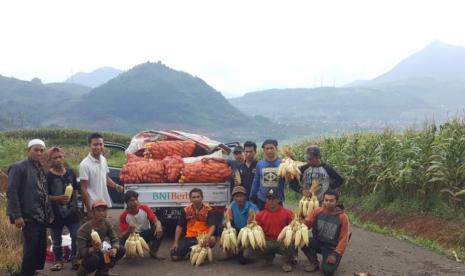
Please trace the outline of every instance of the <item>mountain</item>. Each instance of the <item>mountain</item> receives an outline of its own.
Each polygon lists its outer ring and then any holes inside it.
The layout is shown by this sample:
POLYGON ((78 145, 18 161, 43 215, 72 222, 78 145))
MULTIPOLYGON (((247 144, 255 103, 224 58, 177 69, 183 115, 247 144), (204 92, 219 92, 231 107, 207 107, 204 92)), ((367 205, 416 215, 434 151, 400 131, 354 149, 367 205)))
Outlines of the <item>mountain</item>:
POLYGON ((0 129, 39 127, 69 127, 86 129, 109 130, 130 133, 135 133, 145 129, 176 129, 203 134, 221 140, 265 139, 269 137, 284 138, 289 137, 289 131, 282 131, 282 127, 261 116, 248 116, 236 109, 222 95, 203 80, 184 72, 171 69, 160 62, 156 63, 147 62, 120 74, 99 87, 91 88, 71 83, 62 83, 44 84, 38 79, 29 82, 10 78, 0 77, 0 129))
POLYGON ((249 114, 266 116, 280 123, 298 123, 307 127, 311 127, 312 134, 327 133, 362 129, 371 130, 380 130, 387 126, 393 126, 402 128, 409 127, 416 123, 431 119, 439 121, 443 120, 449 116, 461 115, 465 106, 465 48, 438 42, 432 42, 423 49, 403 60, 391 70, 372 80, 354 82, 342 88, 326 87, 311 89, 293 89, 269 90, 248 93, 242 97, 230 99, 231 103, 244 113, 249 114))
POLYGON ((465 47, 451 45, 438 41, 432 42, 420 51, 406 58, 396 65, 394 68, 372 80, 375 83, 383 83, 395 81, 400 81, 410 79, 423 79, 430 78, 439 81, 444 81, 465 80, 465 47))
POLYGON ((75 100, 78 95, 88 92, 91 88, 73 84, 43 84, 40 80, 36 78, 31 81, 25 81, 17 79, 0 76, 0 130, 5 129, 21 127, 34 127, 41 126, 46 119, 54 115, 57 111, 62 109, 75 100))
POLYGON ((116 77, 124 71, 110 67, 103 67, 95 70, 91 72, 80 72, 75 74, 68 78, 65 82, 68 83, 73 83, 94 88, 99 86, 116 77))

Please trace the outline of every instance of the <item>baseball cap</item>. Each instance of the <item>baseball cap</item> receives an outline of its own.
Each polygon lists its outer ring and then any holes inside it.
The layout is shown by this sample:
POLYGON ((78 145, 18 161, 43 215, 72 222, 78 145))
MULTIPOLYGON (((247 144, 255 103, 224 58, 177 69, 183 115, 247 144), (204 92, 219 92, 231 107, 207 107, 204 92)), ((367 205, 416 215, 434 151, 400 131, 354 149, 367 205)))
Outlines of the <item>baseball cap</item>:
POLYGON ((232 195, 233 196, 238 193, 243 193, 241 194, 247 195, 247 191, 246 191, 245 187, 241 186, 236 186, 233 188, 232 195))
POLYGON ((243 147, 239 145, 240 146, 236 146, 233 151, 233 153, 239 152, 243 152, 244 151, 243 147))
POLYGON ((99 199, 95 200, 92 206, 92 209, 94 209, 98 207, 103 206, 107 208, 108 208, 108 206, 106 202, 104 202, 106 201, 102 199, 99 199))
POLYGON ((266 195, 266 198, 277 198, 277 194, 275 190, 273 189, 269 189, 269 190, 266 195))

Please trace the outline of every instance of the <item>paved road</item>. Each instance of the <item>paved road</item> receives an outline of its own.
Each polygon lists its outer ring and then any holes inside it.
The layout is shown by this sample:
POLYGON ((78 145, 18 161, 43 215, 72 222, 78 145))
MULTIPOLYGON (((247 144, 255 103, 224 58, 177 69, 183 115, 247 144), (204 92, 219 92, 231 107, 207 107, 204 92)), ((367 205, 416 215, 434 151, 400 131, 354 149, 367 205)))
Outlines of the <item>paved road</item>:
MULTIPOLYGON (((352 226, 351 230, 353 234, 346 252, 336 275, 352 275, 356 272, 369 272, 375 275, 461 275, 465 275, 465 264, 456 262, 441 255, 414 245, 405 241, 400 241, 393 238, 370 232, 352 226)), ((261 261, 244 266, 240 265, 233 260, 223 261, 217 260, 223 254, 217 246, 214 250, 214 255, 217 259, 214 263, 196 267, 191 266, 187 261, 175 263, 168 260, 159 261, 148 258, 131 260, 123 259, 112 271, 122 276, 174 275, 219 275, 223 276, 230 275, 282 275, 279 255, 275 260, 272 266, 265 267, 261 261)), ((303 268, 304 258, 303 254, 299 252, 299 264, 295 267, 293 272, 285 275, 320 275, 317 273, 304 273, 303 268)), ((160 255, 167 257, 172 240, 166 239, 160 250, 160 255)), ((46 275, 73 275, 67 263, 65 270, 60 272, 49 272, 45 269, 46 275)), ((111 210, 110 215, 114 220, 120 211, 111 210)))

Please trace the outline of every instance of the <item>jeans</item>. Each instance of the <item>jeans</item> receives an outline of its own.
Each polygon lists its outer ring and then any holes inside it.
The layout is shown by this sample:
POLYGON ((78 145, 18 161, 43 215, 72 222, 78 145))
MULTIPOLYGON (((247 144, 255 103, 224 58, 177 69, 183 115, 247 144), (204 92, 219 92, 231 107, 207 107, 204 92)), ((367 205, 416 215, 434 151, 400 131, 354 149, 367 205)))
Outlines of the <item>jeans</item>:
POLYGON ((47 246, 46 228, 45 224, 37 223, 38 222, 27 221, 22 229, 23 237, 23 255, 21 267, 21 276, 33 276, 36 270, 40 270, 44 268, 44 265, 46 257, 46 244, 47 246))
POLYGON ((332 245, 326 244, 318 240, 319 239, 312 238, 310 243, 308 247, 304 246, 301 250, 308 256, 309 255, 314 256, 316 259, 317 253, 318 253, 322 254, 323 258, 322 263, 322 268, 324 275, 330 276, 334 274, 337 269, 341 259, 341 256, 338 256, 335 264, 328 264, 326 261, 327 257, 331 255, 334 251, 335 247, 332 245))
POLYGON ((63 261, 62 240, 62 231, 65 225, 67 227, 72 241, 71 246, 71 258, 72 258, 76 257, 77 249, 76 244, 76 240, 77 232, 80 226, 80 222, 79 221, 71 224, 67 224, 51 228, 51 232, 53 244, 53 248, 54 258, 55 262, 59 262, 63 261))

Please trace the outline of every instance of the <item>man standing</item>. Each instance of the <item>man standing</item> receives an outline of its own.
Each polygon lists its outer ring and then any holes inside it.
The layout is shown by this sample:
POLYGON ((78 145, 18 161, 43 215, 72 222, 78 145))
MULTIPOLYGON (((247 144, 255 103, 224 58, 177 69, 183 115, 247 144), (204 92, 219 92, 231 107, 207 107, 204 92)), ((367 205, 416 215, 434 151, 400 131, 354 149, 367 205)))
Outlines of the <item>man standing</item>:
POLYGON ((233 153, 235 161, 240 164, 244 162, 244 156, 243 152, 244 150, 242 146, 240 145, 239 145, 234 148, 233 153))
POLYGON ((79 171, 82 199, 89 216, 93 213, 90 212, 93 202, 97 199, 104 199, 108 206, 111 207, 111 200, 106 186, 113 188, 122 193, 124 190, 122 186, 117 184, 108 176, 109 170, 106 159, 103 155, 104 143, 103 136, 98 133, 89 134, 88 141, 88 145, 91 152, 81 161, 79 171))
POLYGON ((305 196, 311 196, 313 192, 318 197, 318 201, 322 202, 324 193, 329 189, 335 189, 341 186, 345 179, 333 168, 329 165, 322 162, 321 159, 320 148, 314 144, 306 148, 306 159, 308 163, 300 167, 301 174, 300 185, 298 180, 294 180, 289 183, 290 187, 297 192, 301 193, 305 196))
POLYGON ((279 204, 280 202, 276 192, 272 189, 269 189, 266 196, 266 207, 256 215, 256 221, 262 228, 264 232, 266 240, 266 248, 262 251, 259 249, 253 250, 249 249, 244 251, 244 257, 249 258, 260 257, 264 257, 268 265, 271 265, 276 254, 280 254, 284 257, 284 261, 282 265, 282 269, 284 272, 288 272, 292 271, 293 256, 295 251, 292 247, 285 248, 284 246, 277 238, 284 227, 292 222, 293 215, 291 211, 286 209, 279 204))
POLYGON ((197 236, 201 234, 206 234, 205 242, 209 247, 213 248, 216 243, 216 239, 213 235, 216 229, 215 218, 211 207, 203 203, 203 191, 198 188, 193 188, 189 193, 191 204, 183 209, 175 231, 175 236, 173 244, 171 247, 171 259, 174 261, 179 261, 187 255, 193 245, 197 244, 197 236), (185 232, 185 236, 181 238, 183 232, 185 232))
POLYGON ((244 155, 245 161, 240 165, 238 170, 239 172, 239 185, 245 187, 246 191, 246 198, 250 200, 250 196, 252 185, 256 170, 257 161, 255 158, 257 145, 253 142, 247 140, 244 144, 244 155))
POLYGON ((62 148, 57 147, 53 147, 48 150, 48 155, 51 166, 47 174, 47 178, 49 198, 51 202, 54 216, 54 221, 50 226, 52 235, 54 259, 55 263, 51 268, 52 271, 58 271, 63 269, 62 234, 63 228, 67 226, 71 239, 71 253, 73 269, 77 269, 76 255, 77 251, 76 244, 76 238, 77 232, 80 226, 79 215, 77 204, 77 181, 73 170, 65 167, 65 154, 62 148), (69 196, 65 195, 65 191, 70 184, 74 192, 69 196))
POLYGON ((130 190, 125 193, 124 198, 127 207, 120 216, 119 226, 121 235, 121 244, 124 244, 131 233, 139 233, 142 238, 146 241, 150 248, 149 254, 152 258, 161 260, 165 259, 156 255, 161 244, 163 232, 162 225, 160 221, 150 207, 139 203, 138 198, 139 194, 137 192, 130 190))
MULTIPOLYGON (((233 201, 230 206, 226 211, 227 216, 230 218, 231 225, 236 229, 237 233, 244 227, 247 225, 249 218, 249 211, 258 212, 258 207, 250 201, 247 201, 247 193, 246 189, 242 186, 235 186, 232 193, 233 201)), ((244 251, 240 250, 237 256, 239 263, 243 264, 247 264, 248 260, 243 257, 243 252, 244 251)))
POLYGON ((90 220, 81 226, 78 232, 77 239, 78 256, 82 260, 79 268, 77 272, 77 276, 84 276, 96 271, 95 275, 102 276, 110 276, 109 269, 115 266, 116 262, 120 260, 125 255, 125 248, 119 246, 119 240, 117 234, 113 228, 110 221, 106 219, 108 206, 106 202, 102 199, 95 199, 90 212, 92 213, 90 220), (109 240, 111 248, 105 249, 102 243, 106 238, 109 240), (97 242, 92 237, 92 231, 98 232, 97 233, 101 242, 97 242))
POLYGON ((284 180, 277 175, 277 171, 282 159, 278 159, 277 150, 278 142, 273 139, 268 139, 263 142, 262 147, 265 159, 258 162, 256 166, 256 171, 252 185, 251 192, 251 200, 256 203, 260 210, 264 209, 267 194, 270 189, 274 189, 275 193, 281 205, 284 200, 284 180))
POLYGON ((7 212, 11 222, 15 224, 17 228, 22 229, 23 237, 23 255, 21 267, 21 276, 33 276, 37 270, 42 270, 44 266, 46 254, 46 227, 53 219, 47 193, 47 184, 46 175, 41 163, 45 149, 45 143, 39 139, 32 139, 28 144, 27 159, 14 164, 9 168, 8 175, 8 192, 7 190, 8 201, 7 212))
POLYGON ((339 194, 336 190, 327 190, 324 195, 323 206, 314 210, 305 220, 305 224, 310 228, 312 228, 313 236, 308 247, 303 247, 302 249, 311 264, 304 269, 309 272, 318 270, 319 268, 317 253, 321 253, 323 257, 322 262, 322 268, 324 275, 332 276, 335 273, 346 248, 348 243, 349 229, 349 222, 347 214, 344 212, 344 208, 342 204, 338 204, 339 194))

